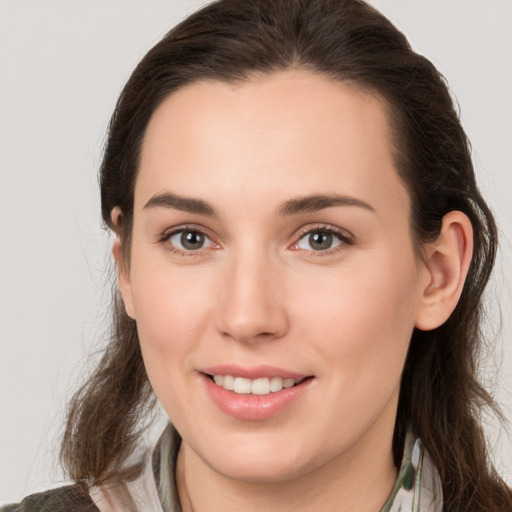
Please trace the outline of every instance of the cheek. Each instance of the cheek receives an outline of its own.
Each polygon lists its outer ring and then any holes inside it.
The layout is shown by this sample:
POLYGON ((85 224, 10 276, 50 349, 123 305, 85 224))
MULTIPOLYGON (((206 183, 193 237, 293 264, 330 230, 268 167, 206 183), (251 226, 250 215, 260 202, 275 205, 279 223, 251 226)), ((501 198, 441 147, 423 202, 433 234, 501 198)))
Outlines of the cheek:
POLYGON ((138 333, 145 366, 151 383, 159 399, 164 403, 170 401, 168 396, 161 396, 161 391, 170 394, 177 384, 176 379, 191 366, 190 357, 199 343, 201 335, 207 327, 210 309, 215 302, 209 293, 207 283, 197 271, 194 278, 191 274, 193 270, 182 272, 171 272, 168 265, 134 265, 132 267, 132 286, 138 333))
MULTIPOLYGON (((205 315, 205 306, 215 303, 211 298, 209 279, 201 270, 193 267, 185 269, 176 270, 166 261, 152 261, 148 258, 141 264, 135 263, 132 268, 132 285, 134 306, 139 333, 143 339, 155 344, 161 350, 168 348, 170 339, 173 347, 185 342, 184 338, 188 338, 201 324, 200 317, 205 315)), ((144 260, 144 255, 139 259, 144 260)))
POLYGON ((371 387, 378 380, 383 385, 395 386, 400 377, 414 324, 416 304, 416 290, 417 272, 413 257, 405 255, 400 259, 381 256, 335 273, 301 283, 304 289, 296 295, 309 298, 303 300, 298 307, 301 328, 308 333, 308 339, 313 339, 322 357, 337 363, 331 367, 337 378, 352 386, 359 382, 361 387, 371 387))

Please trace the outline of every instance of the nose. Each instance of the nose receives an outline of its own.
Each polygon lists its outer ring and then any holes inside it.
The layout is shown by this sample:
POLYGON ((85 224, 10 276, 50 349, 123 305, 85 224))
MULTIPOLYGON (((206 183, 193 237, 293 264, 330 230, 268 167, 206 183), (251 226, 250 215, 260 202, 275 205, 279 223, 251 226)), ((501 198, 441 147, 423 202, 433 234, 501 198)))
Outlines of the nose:
POLYGON ((234 257, 227 266, 224 281, 220 287, 219 300, 217 310, 217 329, 222 335, 243 343, 249 343, 266 340, 273 340, 282 337, 288 329, 288 319, 284 297, 285 293, 283 288, 284 276, 276 264, 269 259, 253 253, 245 256, 241 255, 234 257))

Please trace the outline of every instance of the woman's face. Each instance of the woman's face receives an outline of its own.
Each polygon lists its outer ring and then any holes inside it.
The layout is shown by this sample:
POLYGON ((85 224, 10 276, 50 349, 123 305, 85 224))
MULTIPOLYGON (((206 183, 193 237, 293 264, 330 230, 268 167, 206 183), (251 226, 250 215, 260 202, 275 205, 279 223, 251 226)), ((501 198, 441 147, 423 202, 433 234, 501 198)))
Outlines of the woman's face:
POLYGON ((129 269, 119 275, 127 312, 136 320, 146 369, 158 399, 184 439, 184 445, 197 460, 220 474, 254 481, 281 481, 331 465, 346 467, 365 457, 391 457, 391 442, 403 365, 429 274, 414 252, 409 221, 409 198, 394 165, 385 108, 377 98, 349 85, 296 69, 235 84, 207 81, 187 86, 170 96, 153 115, 146 132, 135 189, 134 220, 129 269))

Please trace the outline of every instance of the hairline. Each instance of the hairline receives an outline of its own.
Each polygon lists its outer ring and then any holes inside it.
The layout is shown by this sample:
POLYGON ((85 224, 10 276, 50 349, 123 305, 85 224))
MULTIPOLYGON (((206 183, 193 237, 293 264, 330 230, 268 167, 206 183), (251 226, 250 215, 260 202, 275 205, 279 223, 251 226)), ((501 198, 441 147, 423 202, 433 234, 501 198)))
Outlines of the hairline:
POLYGON ((382 106, 387 123, 391 158, 400 181, 407 191, 409 202, 409 229, 415 255, 420 259, 424 257, 423 245, 425 241, 421 240, 415 226, 413 211, 413 200, 411 188, 405 179, 402 170, 406 160, 404 148, 400 149, 399 125, 403 120, 403 115, 399 107, 394 105, 392 100, 374 85, 366 83, 362 80, 341 76, 337 73, 326 71, 295 61, 286 66, 272 68, 267 70, 253 69, 236 75, 218 76, 202 76, 182 83, 163 96, 161 100, 157 102, 148 118, 140 139, 137 156, 137 162, 132 185, 132 202, 130 218, 122 230, 122 250, 127 267, 129 268, 133 225, 135 190, 140 169, 140 160, 148 128, 155 114, 166 101, 180 91, 188 87, 203 84, 224 84, 238 86, 267 79, 277 74, 292 71, 305 71, 334 83, 342 83, 362 96, 371 96, 382 106))

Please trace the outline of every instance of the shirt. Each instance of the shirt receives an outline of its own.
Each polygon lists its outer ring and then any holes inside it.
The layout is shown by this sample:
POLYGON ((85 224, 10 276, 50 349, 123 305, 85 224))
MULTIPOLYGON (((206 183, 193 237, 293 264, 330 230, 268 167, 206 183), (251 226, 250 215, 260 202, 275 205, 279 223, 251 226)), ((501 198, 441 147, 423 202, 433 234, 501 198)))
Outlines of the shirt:
MULTIPOLYGON (((175 480, 175 469, 181 438, 170 424, 162 435, 151 456, 147 455, 141 475, 122 490, 118 488, 92 488, 90 494, 100 512, 117 512, 124 511, 135 512, 139 510, 155 512, 181 512, 175 480), (128 492, 130 500, 125 499, 128 492), (123 502, 121 496, 125 497, 123 502)), ((421 441, 408 431, 405 441, 403 457, 395 485, 381 512, 442 512, 443 508, 442 490, 439 476, 426 450, 422 449, 421 441)))
MULTIPOLYGON (((146 450, 141 456, 142 471, 135 480, 118 482, 99 487, 93 486, 86 492, 81 484, 71 485, 32 495, 26 498, 19 504, 0 507, 0 512, 138 512, 181 512, 180 504, 175 479, 176 460, 181 442, 181 437, 170 423, 152 450, 146 450)), ((396 482, 386 502, 380 512, 443 512, 442 490, 439 475, 421 441, 408 431, 405 440, 403 457, 396 482)))

